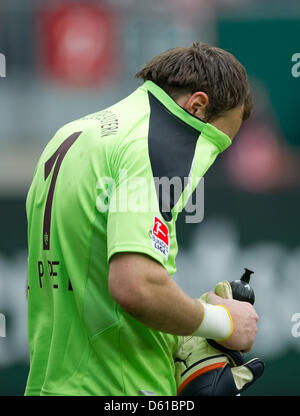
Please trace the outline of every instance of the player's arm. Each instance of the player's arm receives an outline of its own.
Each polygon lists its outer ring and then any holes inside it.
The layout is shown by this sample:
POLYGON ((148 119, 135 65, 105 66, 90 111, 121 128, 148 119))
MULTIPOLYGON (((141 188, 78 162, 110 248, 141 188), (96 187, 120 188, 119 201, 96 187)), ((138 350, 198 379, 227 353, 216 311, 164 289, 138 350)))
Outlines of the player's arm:
POLYGON ((144 324, 154 329, 177 335, 188 335, 196 331, 203 318, 203 306, 185 294, 172 279, 161 265, 156 261, 145 255, 134 253, 124 253, 113 256, 110 263, 109 282, 109 288, 112 296, 123 309, 144 324))
POLYGON ((243 302, 225 300, 221 298, 212 298, 214 303, 217 299, 219 305, 226 303, 226 308, 212 305, 206 305, 196 301, 183 292, 173 279, 169 276, 164 267, 154 260, 145 255, 134 253, 121 253, 111 257, 109 276, 109 287, 111 295, 122 308, 140 322, 156 330, 177 335, 196 335, 209 337, 212 331, 216 334, 227 325, 228 313, 231 317, 233 330, 231 335, 227 341, 227 347, 237 349, 251 349, 257 330, 256 326, 257 316, 253 307, 243 302))

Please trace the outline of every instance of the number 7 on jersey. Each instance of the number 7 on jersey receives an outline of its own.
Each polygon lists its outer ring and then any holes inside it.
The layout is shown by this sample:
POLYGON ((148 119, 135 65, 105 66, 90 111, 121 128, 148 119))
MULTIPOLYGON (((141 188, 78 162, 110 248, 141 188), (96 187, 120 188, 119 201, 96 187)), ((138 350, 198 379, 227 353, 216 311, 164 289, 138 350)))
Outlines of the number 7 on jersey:
POLYGON ((54 165, 55 165, 53 173, 48 192, 45 208, 44 214, 43 229, 43 250, 50 250, 50 235, 51 219, 52 207, 54 192, 55 187, 58 174, 63 160, 66 154, 72 145, 77 139, 82 132, 76 132, 70 136, 60 145, 56 151, 46 162, 44 166, 44 179, 46 180, 50 174, 54 165))

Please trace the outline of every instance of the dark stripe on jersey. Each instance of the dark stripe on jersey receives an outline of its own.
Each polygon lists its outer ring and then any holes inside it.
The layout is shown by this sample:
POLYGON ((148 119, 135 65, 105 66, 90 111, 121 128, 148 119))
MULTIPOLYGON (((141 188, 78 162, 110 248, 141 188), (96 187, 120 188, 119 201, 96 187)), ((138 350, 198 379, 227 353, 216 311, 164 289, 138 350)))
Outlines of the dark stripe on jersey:
POLYGON ((184 188, 187 184, 186 179, 189 175, 197 141, 200 134, 197 130, 185 123, 173 114, 159 101, 148 91, 151 114, 150 112, 148 143, 149 155, 159 203, 159 207, 161 214, 165 221, 171 221, 172 217, 172 209, 177 203, 184 188), (159 180, 164 177, 169 179, 178 178, 174 182, 174 186, 168 187, 159 186, 159 180))

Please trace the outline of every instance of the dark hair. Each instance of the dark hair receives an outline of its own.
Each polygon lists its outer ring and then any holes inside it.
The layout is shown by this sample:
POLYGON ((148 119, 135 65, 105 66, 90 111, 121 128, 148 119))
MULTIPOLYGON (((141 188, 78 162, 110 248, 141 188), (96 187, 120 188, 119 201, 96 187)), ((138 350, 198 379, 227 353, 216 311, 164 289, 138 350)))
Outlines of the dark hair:
POLYGON ((209 96, 209 103, 206 109, 206 118, 209 122, 224 112, 243 104, 245 105, 243 119, 246 120, 250 115, 252 108, 252 99, 245 69, 241 63, 230 53, 222 49, 205 44, 195 42, 189 47, 176 47, 166 51, 156 56, 145 65, 135 76, 144 80, 151 80, 159 86, 174 99, 186 93, 194 93, 198 91, 203 91, 209 96))

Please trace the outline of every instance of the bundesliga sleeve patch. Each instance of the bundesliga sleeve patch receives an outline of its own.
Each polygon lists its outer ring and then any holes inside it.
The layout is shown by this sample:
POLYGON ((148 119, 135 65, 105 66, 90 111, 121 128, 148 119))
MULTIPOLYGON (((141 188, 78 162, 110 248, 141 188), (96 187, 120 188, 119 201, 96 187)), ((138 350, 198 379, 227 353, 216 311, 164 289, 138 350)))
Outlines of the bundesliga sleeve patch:
POLYGON ((157 217, 155 215, 154 220, 154 222, 151 234, 152 246, 152 247, 163 255, 166 259, 167 260, 168 259, 169 251, 169 230, 166 224, 161 220, 157 217))

